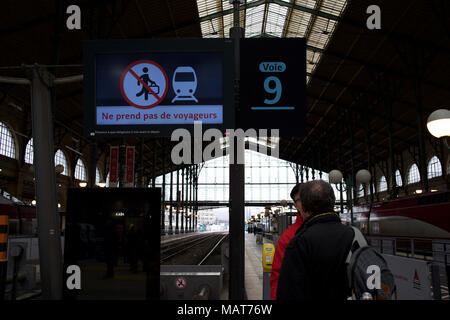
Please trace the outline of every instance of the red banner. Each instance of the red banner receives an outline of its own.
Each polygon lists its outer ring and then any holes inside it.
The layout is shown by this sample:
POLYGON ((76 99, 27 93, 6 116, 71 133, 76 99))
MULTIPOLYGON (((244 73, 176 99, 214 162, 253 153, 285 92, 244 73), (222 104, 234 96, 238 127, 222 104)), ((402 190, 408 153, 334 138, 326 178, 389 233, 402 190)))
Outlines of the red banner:
POLYGON ((126 147, 126 175, 125 182, 134 185, 134 180, 135 152, 135 147, 133 146, 128 146, 130 147, 126 147))
POLYGON ((118 181, 118 175, 119 151, 119 147, 117 146, 111 146, 110 149, 110 175, 109 180, 110 178, 110 183, 117 183, 118 181))

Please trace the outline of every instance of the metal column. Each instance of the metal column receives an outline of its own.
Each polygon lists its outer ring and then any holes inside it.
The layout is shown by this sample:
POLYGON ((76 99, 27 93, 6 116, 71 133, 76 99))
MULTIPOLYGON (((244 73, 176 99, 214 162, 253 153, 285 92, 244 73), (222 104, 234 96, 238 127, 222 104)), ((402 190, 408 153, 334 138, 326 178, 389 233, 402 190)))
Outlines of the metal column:
MULTIPOLYGON (((229 244, 230 248, 229 271, 230 276, 229 285, 229 299, 242 300, 245 298, 244 274, 245 268, 245 260, 244 251, 245 243, 244 232, 245 228, 244 221, 245 215, 244 211, 245 191, 245 164, 236 164, 239 152, 244 156, 245 146, 244 141, 237 141, 233 144, 233 153, 234 159, 233 164, 230 163, 230 179, 229 196, 230 206, 229 229, 229 244)), ((234 44, 235 74, 235 103, 236 115, 239 116, 239 92, 240 70, 240 39, 243 35, 243 30, 240 26, 239 17, 239 1, 234 0, 233 5, 234 24, 230 31, 230 35, 233 40, 234 44)))
POLYGON ((62 282, 63 274, 60 230, 59 217, 57 213, 56 185, 54 155, 53 128, 53 120, 52 116, 50 88, 52 81, 52 76, 44 69, 37 66, 32 67, 32 101, 31 105, 32 117, 32 127, 34 150, 35 184, 39 245, 41 286, 43 299, 51 299, 53 300, 62 298, 62 282))
POLYGON ((170 193, 169 195, 170 199, 170 203, 169 222, 169 234, 172 234, 173 232, 172 224, 173 220, 173 212, 172 214, 173 208, 173 172, 171 169, 170 174, 170 193))
POLYGON ((349 128, 351 147, 351 175, 348 180, 347 186, 349 187, 349 196, 348 200, 350 207, 350 217, 351 225, 355 225, 354 224, 353 199, 358 195, 356 194, 355 196, 356 186, 355 176, 354 159, 354 146, 353 123, 353 119, 351 111, 347 111, 348 118, 349 128))
POLYGON ((152 188, 155 188, 156 170, 156 148, 157 146, 156 139, 153 144, 152 159, 152 188))
POLYGON ((125 183, 125 176, 126 168, 125 170, 126 150, 126 142, 124 138, 123 137, 121 145, 119 147, 119 169, 118 186, 121 188, 123 188, 125 183))
POLYGON ((184 170, 186 169, 182 168, 181 185, 181 218, 180 216, 181 222, 181 232, 184 233, 184 213, 183 215, 184 209, 184 175, 185 177, 184 170))
POLYGON ((142 188, 146 187, 145 186, 144 179, 144 138, 141 138, 140 141, 139 163, 139 171, 138 186, 142 188))
POLYGON ((97 153, 97 141, 91 141, 90 144, 90 156, 88 178, 89 176, 88 183, 89 187, 94 187, 96 183, 96 173, 97 153))
POLYGON ((179 169, 177 169, 177 173, 176 178, 177 179, 176 186, 177 193, 176 200, 177 198, 176 212, 176 218, 175 233, 178 234, 179 232, 179 217, 180 203, 181 199, 180 199, 179 180, 179 169))
POLYGON ((189 187, 190 185, 189 192, 190 210, 189 223, 190 221, 189 225, 190 231, 193 231, 193 217, 194 219, 193 212, 193 187, 194 189, 193 181, 193 177, 194 169, 191 165, 189 178, 190 182, 189 187))
POLYGON ((162 198, 161 223, 161 234, 164 235, 165 233, 165 222, 166 204, 165 200, 166 192, 165 169, 165 148, 164 139, 162 139, 162 198))

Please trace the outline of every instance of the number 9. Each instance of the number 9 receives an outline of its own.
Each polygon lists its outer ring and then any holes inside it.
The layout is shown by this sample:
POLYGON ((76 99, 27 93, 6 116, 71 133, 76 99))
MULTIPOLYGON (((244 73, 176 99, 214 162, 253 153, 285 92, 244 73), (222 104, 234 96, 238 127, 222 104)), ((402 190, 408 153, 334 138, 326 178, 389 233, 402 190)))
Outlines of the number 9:
POLYGON ((274 76, 270 76, 265 79, 264 83, 264 87, 265 91, 272 94, 275 93, 275 97, 272 99, 265 99, 264 102, 266 104, 274 104, 278 102, 280 100, 282 92, 282 86, 281 82, 278 78, 274 76), (273 88, 270 87, 270 82, 275 82, 275 87, 273 88))

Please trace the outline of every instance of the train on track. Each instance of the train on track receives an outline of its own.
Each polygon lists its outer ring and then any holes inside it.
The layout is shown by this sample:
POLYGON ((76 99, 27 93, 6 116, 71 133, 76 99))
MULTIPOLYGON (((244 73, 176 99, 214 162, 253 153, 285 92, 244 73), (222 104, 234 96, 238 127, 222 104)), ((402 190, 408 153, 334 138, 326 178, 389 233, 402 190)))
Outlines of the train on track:
POLYGON ((355 225, 361 229, 367 235, 373 236, 394 237, 421 238, 434 239, 450 239, 450 190, 446 191, 427 193, 401 197, 393 200, 372 203, 372 206, 368 205, 354 207, 354 217, 355 225))
MULTIPOLYGON (((354 206, 354 217, 355 225, 361 229, 366 235, 374 236, 395 237, 421 238, 434 239, 450 239, 450 190, 446 191, 427 193, 402 197, 387 201, 373 203, 372 206, 368 205, 354 206)), ((9 216, 9 234, 35 234, 37 226, 36 213, 36 208, 33 206, 10 203, 6 204, 0 204, 0 215, 5 214, 9 216)), ((61 218, 61 224, 63 225, 64 213, 59 213, 61 218)))

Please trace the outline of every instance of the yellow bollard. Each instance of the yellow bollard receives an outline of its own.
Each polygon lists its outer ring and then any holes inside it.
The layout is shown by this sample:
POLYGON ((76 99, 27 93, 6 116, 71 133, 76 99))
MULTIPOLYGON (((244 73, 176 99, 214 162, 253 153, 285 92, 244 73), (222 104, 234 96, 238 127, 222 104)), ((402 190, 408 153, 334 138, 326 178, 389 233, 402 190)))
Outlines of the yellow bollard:
POLYGON ((262 264, 263 268, 263 300, 270 300, 270 278, 275 250, 275 248, 273 244, 269 243, 265 243, 263 246, 262 264))

